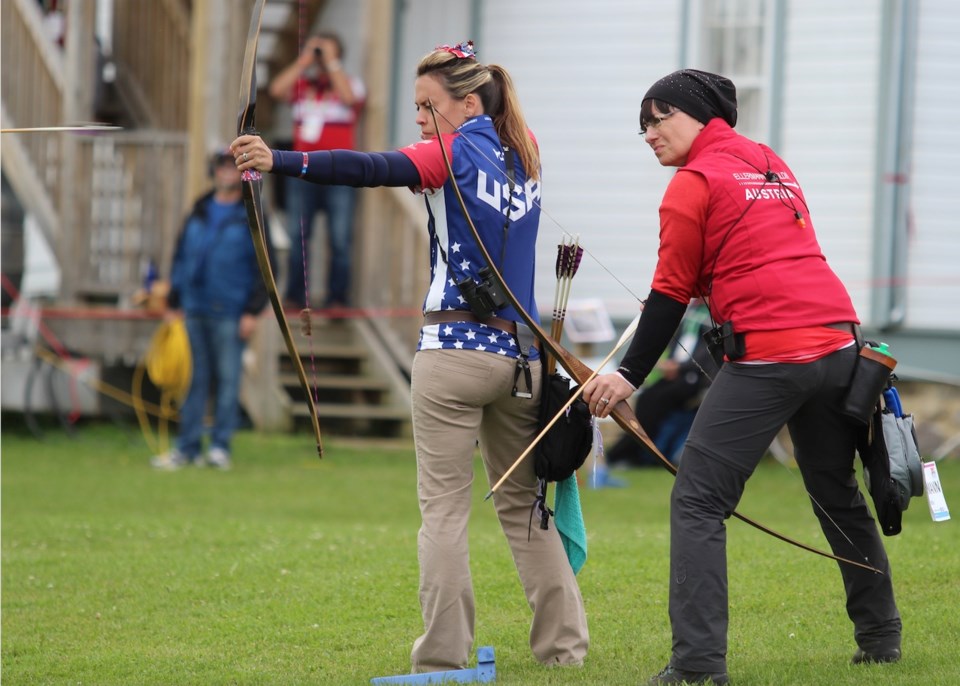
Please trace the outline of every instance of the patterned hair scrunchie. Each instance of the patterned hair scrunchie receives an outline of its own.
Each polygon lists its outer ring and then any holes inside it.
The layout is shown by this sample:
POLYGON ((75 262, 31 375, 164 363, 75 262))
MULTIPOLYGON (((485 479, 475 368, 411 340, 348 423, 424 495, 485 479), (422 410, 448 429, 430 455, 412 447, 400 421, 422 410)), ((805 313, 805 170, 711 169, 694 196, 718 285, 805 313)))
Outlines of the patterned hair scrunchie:
POLYGON ((468 40, 452 46, 446 44, 437 46, 435 50, 448 52, 459 58, 463 58, 476 59, 476 55, 473 40, 468 40))

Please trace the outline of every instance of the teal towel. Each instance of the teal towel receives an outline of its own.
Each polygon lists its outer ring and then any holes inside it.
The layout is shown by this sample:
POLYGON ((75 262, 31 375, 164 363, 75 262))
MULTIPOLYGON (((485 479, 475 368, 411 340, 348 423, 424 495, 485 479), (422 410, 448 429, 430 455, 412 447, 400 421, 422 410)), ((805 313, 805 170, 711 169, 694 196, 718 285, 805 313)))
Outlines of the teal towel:
POLYGON ((587 535, 580 502, 576 472, 564 481, 557 482, 555 488, 554 509, 555 523, 569 561, 575 574, 579 573, 587 558, 587 535))

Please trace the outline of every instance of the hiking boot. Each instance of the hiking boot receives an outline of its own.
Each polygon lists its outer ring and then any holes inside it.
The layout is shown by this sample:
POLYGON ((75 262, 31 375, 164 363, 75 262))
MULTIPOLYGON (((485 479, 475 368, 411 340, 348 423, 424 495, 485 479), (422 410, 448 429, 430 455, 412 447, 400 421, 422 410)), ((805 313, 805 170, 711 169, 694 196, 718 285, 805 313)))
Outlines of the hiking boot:
POLYGON ((176 471, 189 464, 189 459, 178 450, 174 448, 167 452, 152 457, 150 461, 151 466, 155 469, 165 471, 176 471))
POLYGON ((898 662, 901 657, 901 650, 897 648, 880 649, 868 651, 858 648, 853 656, 851 660, 851 664, 877 663, 889 663, 898 662))
POLYGON ((229 454, 226 450, 216 447, 209 449, 206 458, 206 460, 209 465, 220 470, 229 470, 232 466, 229 454))
POLYGON ((677 685, 685 684, 690 685, 704 685, 723 686, 729 684, 729 679, 726 672, 715 673, 680 670, 668 664, 660 673, 649 680, 648 686, 677 685))

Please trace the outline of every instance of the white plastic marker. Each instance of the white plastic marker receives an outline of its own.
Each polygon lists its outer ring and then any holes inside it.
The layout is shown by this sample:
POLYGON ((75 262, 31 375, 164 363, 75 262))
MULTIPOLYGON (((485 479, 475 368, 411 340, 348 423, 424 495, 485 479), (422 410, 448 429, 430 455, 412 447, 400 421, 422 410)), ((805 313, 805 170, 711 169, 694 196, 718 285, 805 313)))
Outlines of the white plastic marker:
POLYGON ((927 496, 928 504, 932 519, 936 522, 949 520, 950 516, 948 508, 938 475, 936 462, 925 462, 923 465, 923 472, 925 488, 927 496))

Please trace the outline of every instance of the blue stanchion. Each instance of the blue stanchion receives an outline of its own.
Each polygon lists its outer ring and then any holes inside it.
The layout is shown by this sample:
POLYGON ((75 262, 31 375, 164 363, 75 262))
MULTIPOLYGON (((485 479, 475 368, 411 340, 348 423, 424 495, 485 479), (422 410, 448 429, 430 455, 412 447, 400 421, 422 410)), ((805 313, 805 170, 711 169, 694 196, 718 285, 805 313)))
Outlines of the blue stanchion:
POLYGON ((378 677, 371 679, 371 684, 404 684, 413 685, 463 683, 493 683, 496 679, 496 674, 493 648, 489 646, 479 647, 477 652, 478 664, 476 668, 391 676, 378 677))

